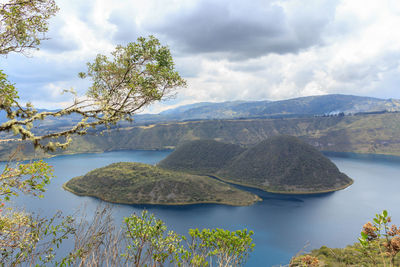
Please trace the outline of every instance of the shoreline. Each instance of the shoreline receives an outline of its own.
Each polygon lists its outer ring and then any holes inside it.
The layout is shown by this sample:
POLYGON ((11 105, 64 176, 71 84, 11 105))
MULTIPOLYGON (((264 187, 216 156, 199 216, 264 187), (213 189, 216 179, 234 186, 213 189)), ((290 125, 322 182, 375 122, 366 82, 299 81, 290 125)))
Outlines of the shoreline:
POLYGON ((350 183, 345 185, 338 188, 326 190, 322 190, 310 192, 300 191, 279 191, 269 190, 265 188, 254 185, 247 184, 233 181, 222 178, 213 174, 212 175, 208 174, 206 175, 215 179, 220 180, 224 182, 229 184, 241 186, 255 189, 263 191, 267 193, 271 193, 278 194, 283 195, 281 194, 292 195, 310 195, 328 193, 339 191, 345 189, 354 184, 354 180, 349 177, 352 181, 350 183))
MULTIPOLYGON (((24 161, 41 160, 55 158, 55 157, 68 156, 78 155, 85 154, 99 154, 111 152, 126 151, 170 151, 174 150, 170 148, 167 148, 163 149, 120 149, 101 151, 95 151, 77 152, 65 153, 53 155, 48 155, 44 157, 28 157, 23 159, 13 160, 11 162, 14 161, 22 162, 24 161)), ((0 163, 9 162, 11 161, 8 160, 1 160, 0 158, 0 163)))
POLYGON ((109 200, 106 199, 95 195, 89 194, 85 194, 76 192, 65 185, 69 182, 67 182, 62 185, 63 189, 74 194, 78 196, 82 196, 91 197, 107 202, 115 204, 132 205, 144 205, 165 206, 185 206, 203 204, 210 204, 223 205, 235 207, 244 207, 253 205, 263 200, 261 197, 255 194, 254 193, 255 197, 253 202, 248 204, 244 204, 240 205, 227 202, 223 202, 203 201, 192 202, 170 203, 157 203, 149 202, 145 203, 131 202, 125 202, 121 201, 121 202, 109 200))
MULTIPOLYGON (((18 159, 17 161, 25 161, 36 160, 47 159, 62 156, 67 156, 85 154, 98 154, 110 152, 127 151, 171 151, 175 149, 171 147, 166 148, 148 149, 117 149, 101 151, 96 151, 74 152, 68 152, 54 155, 50 154, 43 157, 26 157, 22 159, 18 159)), ((395 154, 375 153, 367 153, 351 151, 340 151, 322 150, 318 150, 326 156, 331 157, 335 157, 344 158, 348 155, 354 154, 355 155, 361 155, 367 157, 381 156, 384 157, 394 157, 400 159, 400 152, 395 154)), ((0 159, 0 163, 3 162, 11 162, 8 160, 0 159)), ((14 161, 16 160, 11 160, 14 161)))

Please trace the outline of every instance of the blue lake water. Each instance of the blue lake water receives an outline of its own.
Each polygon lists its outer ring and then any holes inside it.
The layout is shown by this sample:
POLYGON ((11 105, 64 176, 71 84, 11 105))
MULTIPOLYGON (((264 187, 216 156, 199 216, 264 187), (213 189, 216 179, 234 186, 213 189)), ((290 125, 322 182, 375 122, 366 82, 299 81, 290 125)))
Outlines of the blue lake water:
MULTIPOLYGON (((356 241, 363 224, 371 219, 375 213, 387 209, 392 216, 394 222, 400 223, 400 157, 365 155, 347 153, 327 153, 328 157, 345 173, 354 180, 354 184, 347 189, 332 193, 313 195, 283 195, 259 192, 264 201, 248 207, 234 207, 208 204, 173 207, 161 206, 137 206, 113 204, 115 221, 121 222, 123 217, 135 212, 139 214, 144 207, 165 222, 169 228, 183 234, 190 228, 223 228, 231 230, 246 228, 254 231, 255 250, 251 254, 246 266, 272 266, 289 263, 291 257, 308 245, 305 251, 325 245, 332 247, 343 247, 356 241)), ((24 205, 27 210, 50 216, 60 209, 66 215, 71 214, 80 208, 85 207, 87 211, 93 211, 102 201, 89 197, 79 197, 62 189, 61 185, 73 177, 82 175, 95 168, 121 161, 133 161, 154 164, 168 155, 171 151, 119 151, 99 154, 85 154, 54 157, 45 161, 54 166, 56 177, 49 186, 44 199, 36 199, 28 197, 20 197, 17 201, 17 205, 24 205)))

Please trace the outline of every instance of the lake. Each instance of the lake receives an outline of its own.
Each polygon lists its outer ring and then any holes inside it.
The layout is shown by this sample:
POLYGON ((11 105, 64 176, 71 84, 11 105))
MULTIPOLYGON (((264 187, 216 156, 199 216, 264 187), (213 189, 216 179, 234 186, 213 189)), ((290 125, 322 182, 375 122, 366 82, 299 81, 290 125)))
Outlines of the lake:
MULTIPOLYGON (((342 247, 356 242, 363 224, 370 220, 377 213, 386 208, 392 216, 393 222, 399 224, 400 220, 399 190, 400 186, 400 157, 343 153, 325 153, 345 174, 354 179, 354 184, 347 189, 332 193, 313 195, 284 195, 258 192, 264 201, 248 207, 236 207, 208 204, 173 207, 161 206, 138 206, 113 204, 115 221, 121 222, 123 217, 135 212, 139 214, 144 207, 165 222, 169 228, 183 234, 190 228, 223 228, 231 230, 246 228, 254 231, 255 250, 251 254, 246 266, 271 266, 289 263, 290 258, 305 247, 305 251, 325 245, 332 247, 342 247)), ((60 209, 66 216, 83 207, 92 212, 102 201, 89 197, 79 197, 62 189, 61 185, 73 177, 82 175, 91 170, 114 162, 133 161, 154 164, 168 155, 171 151, 118 151, 98 154, 84 154, 53 157, 45 161, 54 166, 56 178, 52 181, 43 199, 34 199, 26 196, 18 198, 17 204, 25 206, 27 210, 50 216, 60 209)))

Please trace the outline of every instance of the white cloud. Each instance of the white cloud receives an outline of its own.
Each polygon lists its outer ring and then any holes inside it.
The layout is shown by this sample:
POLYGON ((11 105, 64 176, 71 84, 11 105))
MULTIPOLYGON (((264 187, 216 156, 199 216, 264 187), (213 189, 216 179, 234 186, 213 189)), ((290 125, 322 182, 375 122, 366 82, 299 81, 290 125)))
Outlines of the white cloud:
POLYGON ((52 21, 49 34, 53 39, 44 43, 41 51, 33 54, 33 59, 14 55, 0 59, 1 66, 16 84, 24 101, 30 100, 40 106, 54 108, 68 102, 67 97, 57 95, 61 88, 75 87, 81 94, 90 84, 77 79, 76 73, 85 70, 85 64, 99 53, 108 54, 116 44, 134 41, 138 36, 152 34, 160 38, 162 42, 170 45, 178 70, 188 81, 188 87, 180 90, 175 100, 160 103, 147 110, 156 111, 164 110, 170 105, 187 104, 202 101, 253 100, 269 99, 275 100, 308 95, 335 93, 363 95, 387 98, 400 98, 398 87, 400 74, 400 2, 395 0, 335 1, 302 1, 298 0, 242 1, 222 1, 226 6, 211 1, 201 0, 182 1, 178 0, 120 0, 111 2, 104 0, 59 0, 60 12, 52 21), (272 40, 269 34, 275 32, 277 38, 272 40), (221 12, 228 12, 226 16, 220 16, 221 12), (183 22, 188 25, 176 24, 183 22))

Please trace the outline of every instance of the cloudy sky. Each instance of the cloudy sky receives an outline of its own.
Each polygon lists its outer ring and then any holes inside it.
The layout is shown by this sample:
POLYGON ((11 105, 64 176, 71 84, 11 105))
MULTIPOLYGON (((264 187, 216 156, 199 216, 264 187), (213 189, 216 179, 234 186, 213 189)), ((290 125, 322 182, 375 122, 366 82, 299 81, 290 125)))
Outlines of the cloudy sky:
POLYGON ((157 112, 169 107, 203 101, 254 100, 276 100, 304 96, 334 93, 362 95, 384 98, 400 98, 400 1, 396 0, 254 0, 248 1, 230 0, 57 0, 61 11, 51 21, 48 41, 43 42, 41 50, 28 57, 13 55, 0 59, 0 66, 19 89, 22 100, 31 101, 38 107, 55 108, 66 105, 70 98, 60 93, 64 89, 74 88, 82 94, 90 84, 77 78, 77 73, 86 69, 85 63, 92 60, 96 54, 107 54, 118 44, 126 44, 141 36, 154 35, 170 47, 178 70, 188 83, 188 87, 179 90, 175 99, 152 106, 147 112, 157 112))

